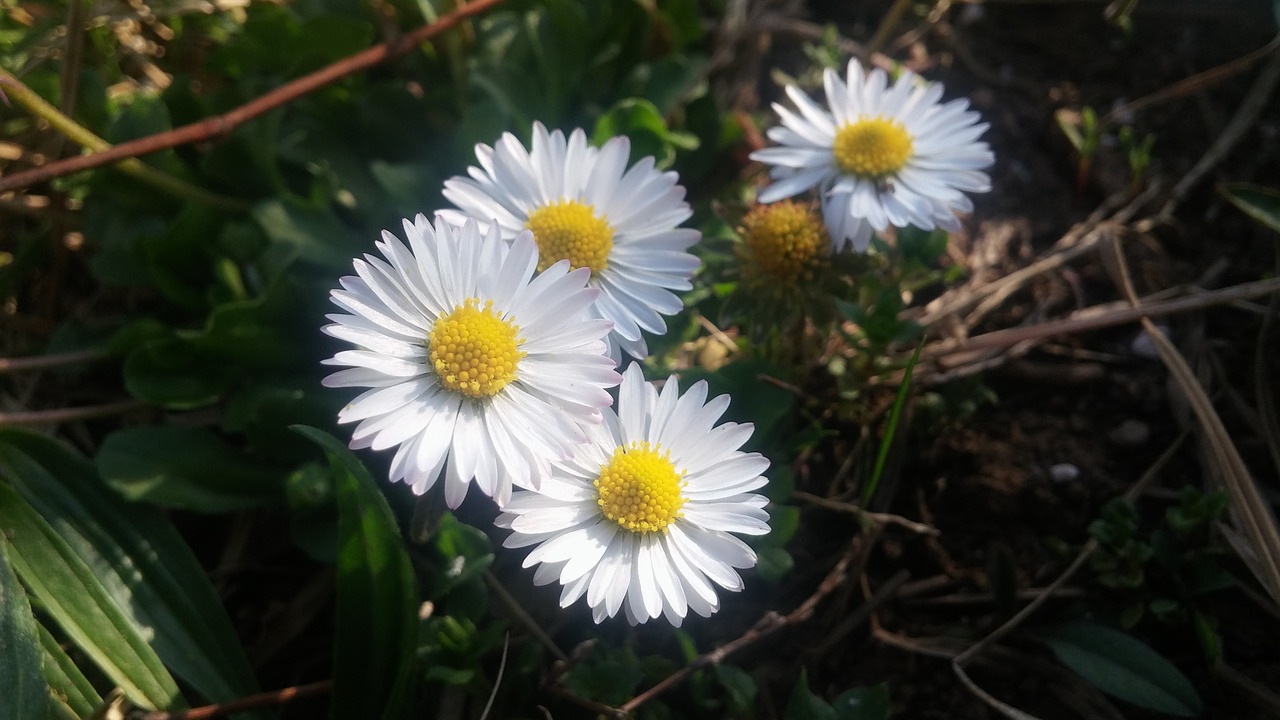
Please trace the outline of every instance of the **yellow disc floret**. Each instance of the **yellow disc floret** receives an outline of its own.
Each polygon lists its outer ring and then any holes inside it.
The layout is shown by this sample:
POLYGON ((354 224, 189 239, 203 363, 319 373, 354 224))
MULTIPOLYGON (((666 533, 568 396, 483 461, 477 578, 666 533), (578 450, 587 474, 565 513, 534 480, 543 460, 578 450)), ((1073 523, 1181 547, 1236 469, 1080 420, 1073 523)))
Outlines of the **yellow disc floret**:
POLYGON ((744 259, 748 263, 750 274, 762 276, 766 279, 790 285, 808 278, 829 243, 823 224, 809 206, 791 201, 781 201, 773 204, 757 206, 743 218, 744 239, 748 252, 744 259))
POLYGON ((684 485, 683 473, 677 472, 667 453, 659 446, 644 441, 618 447, 609 461, 602 466, 598 479, 594 483, 599 495, 598 504, 605 516, 626 530, 638 533, 662 532, 680 516, 680 510, 686 501, 681 491, 684 485))
POLYGON ((603 271, 607 266, 608 257, 613 245, 614 232, 606 220, 596 215, 593 206, 574 200, 567 200, 545 205, 531 213, 525 227, 532 232, 539 250, 539 272, 561 260, 568 260, 574 269, 585 267, 590 268, 593 274, 603 271))
POLYGON ((482 301, 473 297, 438 319, 428 336, 429 360, 444 387, 474 399, 491 397, 516 378, 518 364, 525 354, 520 348, 524 341, 519 335, 519 327, 495 311, 491 300, 482 301))
POLYGON ((911 157, 914 149, 912 137, 901 124, 893 120, 878 117, 861 119, 840 126, 837 130, 833 145, 833 154, 836 163, 843 172, 866 178, 877 179, 893 174, 903 168, 911 157))

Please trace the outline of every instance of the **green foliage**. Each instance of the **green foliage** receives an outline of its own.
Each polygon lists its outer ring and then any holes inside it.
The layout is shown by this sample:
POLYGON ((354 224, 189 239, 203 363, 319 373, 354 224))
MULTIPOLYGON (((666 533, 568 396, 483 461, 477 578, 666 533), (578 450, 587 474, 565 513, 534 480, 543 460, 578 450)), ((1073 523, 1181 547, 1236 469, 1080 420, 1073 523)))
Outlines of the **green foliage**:
POLYGON ((93 571, 39 514, 12 488, 0 485, 0 519, 10 535, 10 557, 16 570, 41 606, 53 617, 63 631, 136 703, 149 710, 182 705, 182 701, 176 684, 138 627, 114 601, 108 591, 93 571))
POLYGON ((339 549, 337 567, 337 628, 334 650, 332 717, 376 716, 386 718, 404 717, 411 688, 417 638, 416 580, 394 518, 374 479, 349 450, 333 437, 312 428, 298 428, 299 432, 321 446, 330 460, 339 512, 339 549))
POLYGON ((1089 532, 1100 542, 1089 563, 1101 585, 1115 590, 1121 608, 1119 615, 1122 626, 1130 628, 1138 624, 1148 612, 1161 624, 1180 625, 1192 623, 1202 646, 1210 657, 1216 654, 1218 643, 1207 618, 1200 613, 1201 598, 1234 585, 1233 577, 1220 565, 1220 554, 1210 545, 1209 530, 1226 508, 1228 500, 1223 491, 1203 493, 1192 487, 1184 487, 1178 504, 1166 509, 1163 525, 1144 531, 1136 510, 1121 499, 1112 500, 1103 508, 1102 517, 1090 524, 1089 532))
POLYGON ((1246 183, 1230 183, 1220 186, 1219 190, 1227 199, 1252 218, 1275 231, 1280 232, 1280 192, 1275 189, 1246 183))
POLYGON ((42 676, 42 657, 35 620, 25 593, 7 558, 7 541, 0 535, 0 687, 5 688, 5 701, 0 708, 0 720, 38 720, 44 717, 50 702, 49 692, 42 676))
POLYGON ((802 671, 788 702, 784 716, 785 720, 888 720, 891 709, 889 689, 885 684, 848 690, 840 694, 830 705, 808 688, 807 672, 802 671))
POLYGON ((55 621, 93 659, 110 654, 121 671, 139 675, 129 682, 139 687, 163 688, 172 681, 159 665, 161 661, 211 702, 249 695, 257 689, 247 660, 212 585, 183 540, 156 509, 127 503, 104 487, 88 461, 61 443, 30 433, 10 430, 0 432, 0 474, 13 489, 11 512, 22 513, 30 533, 22 546, 58 559, 37 565, 39 577, 28 577, 18 565, 20 575, 55 621), (41 541, 35 531, 47 522, 57 531, 41 541), (64 597, 68 587, 84 587, 76 597, 64 597), (51 601, 36 588, 43 587, 56 596, 51 601))
POLYGON ((1053 651, 1060 661, 1096 687, 1108 694, 1144 708, 1183 717, 1200 715, 1203 706, 1198 694, 1185 676, 1167 660, 1146 645, 1128 635, 1101 625, 1085 622, 1073 622, 1040 631, 1039 636, 1053 651))
POLYGON ((279 497, 283 486, 283 477, 229 445, 207 429, 176 426, 147 426, 122 429, 108 436, 96 459, 98 470, 105 482, 131 501, 145 500, 156 504, 209 513, 225 512, 263 504, 279 497))

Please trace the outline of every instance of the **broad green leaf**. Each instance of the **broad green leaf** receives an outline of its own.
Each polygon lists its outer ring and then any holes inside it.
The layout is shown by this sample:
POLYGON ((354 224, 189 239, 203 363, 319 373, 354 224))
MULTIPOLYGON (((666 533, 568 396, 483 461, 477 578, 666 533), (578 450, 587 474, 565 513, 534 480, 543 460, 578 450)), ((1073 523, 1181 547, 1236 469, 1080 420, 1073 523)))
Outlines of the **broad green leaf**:
POLYGON ((84 675, 45 627, 38 625, 39 641, 43 652, 44 660, 42 669, 54 709, 54 714, 59 717, 83 718, 90 716, 102 702, 102 698, 84 675))
POLYGON ((714 666, 714 673, 717 679, 728 695, 730 707, 739 713, 748 713, 752 710, 757 694, 757 686, 751 675, 740 668, 730 665, 719 664, 714 666))
POLYGON ((321 430, 298 426, 298 431, 321 446, 329 458, 339 510, 339 551, 337 569, 337 624, 335 640, 331 718, 375 717, 396 718, 403 716, 409 677, 413 674, 418 630, 416 581, 393 514, 372 477, 360 462, 341 442, 321 430))
POLYGON ((1144 643, 1119 631, 1097 624, 1080 621, 1056 626, 1041 632, 1038 636, 1050 647, 1061 662, 1105 693, 1147 709, 1184 717, 1197 716, 1202 710, 1202 703, 1193 686, 1175 666, 1144 643))
POLYGON ((327 206, 290 199, 274 199, 259 204, 251 213, 271 241, 274 267, 283 267, 296 258, 333 270, 349 270, 352 258, 370 248, 357 243, 351 236, 351 232, 327 206))
POLYGON ((194 342, 179 338, 166 338, 146 343, 129 354, 124 365, 124 381, 129 392, 137 398, 175 409, 191 409, 215 403, 230 387, 234 379, 224 363, 211 361, 206 352, 194 342))
POLYGON ((891 700, 888 685, 882 683, 875 686, 851 689, 838 696, 832 705, 838 720, 888 720, 891 712, 891 700))
POLYGON ((57 520, 56 529, 128 617, 150 637, 152 647, 168 667, 208 701, 221 702, 259 691, 245 653, 209 579, 181 536, 157 509, 125 502, 101 482, 92 463, 61 442, 40 435, 14 430, 0 431, 0 472, 43 517, 57 520))
POLYGON ((135 501, 141 500, 202 513, 220 513, 255 506, 283 496, 284 474, 270 471, 226 443, 213 433, 202 428, 162 425, 125 428, 108 435, 96 459, 97 469, 104 481, 127 499, 135 501))
POLYGON ((1252 218, 1280 233, 1280 190, 1247 183, 1230 183, 1220 186, 1220 191, 1227 199, 1252 218))
POLYGON ((700 141, 696 136, 671 130, 655 105, 648 100, 640 98, 627 98, 614 105, 597 120, 593 130, 593 143, 600 144, 615 136, 627 136, 631 143, 631 156, 633 160, 648 156, 654 157, 659 167, 669 166, 674 160, 677 149, 692 150, 697 148, 700 141))
POLYGON ((13 566, 25 584, 64 631, 132 701, 145 708, 155 710, 183 704, 175 682, 145 639, 142 629, 132 621, 116 603, 94 572, 40 515, 12 488, 0 484, 0 526, 5 527, 11 541, 10 556, 13 566))
POLYGON ((12 569, 7 558, 7 542, 0 533, 0 685, 5 697, 0 706, 0 720, 42 720, 49 706, 48 688, 42 675, 42 660, 35 618, 25 592, 12 569))
POLYGON ((430 596, 433 600, 442 598, 468 581, 479 577, 482 572, 491 566, 495 557, 488 537, 480 530, 457 520, 452 513, 445 513, 435 534, 434 543, 440 554, 446 559, 446 563, 430 579, 430 596))
POLYGON ((795 564, 794 557, 785 548, 771 545, 759 549, 757 553, 758 559, 757 572, 762 580, 767 583, 774 583, 778 581, 793 569, 795 564))
POLYGON ((837 720, 835 710, 823 700, 810 691, 807 680, 807 671, 802 670, 785 709, 784 720, 837 720))

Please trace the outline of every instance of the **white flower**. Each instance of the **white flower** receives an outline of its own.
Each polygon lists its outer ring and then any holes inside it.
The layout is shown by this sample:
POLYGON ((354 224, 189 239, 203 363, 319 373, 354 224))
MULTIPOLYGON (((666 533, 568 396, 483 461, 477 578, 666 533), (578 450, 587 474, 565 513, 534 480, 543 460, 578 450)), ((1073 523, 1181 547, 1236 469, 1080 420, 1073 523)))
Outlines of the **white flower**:
POLYGON ((339 422, 357 422, 350 447, 382 450, 399 445, 390 466, 390 480, 407 482, 418 495, 426 492, 443 473, 445 501, 453 508, 461 503, 472 480, 501 506, 510 498, 513 483, 536 488, 549 472, 550 462, 568 459, 586 439, 582 424, 598 424, 611 399, 606 389, 621 380, 612 361, 604 354, 609 322, 590 318, 587 311, 598 291, 586 287, 588 273, 558 262, 530 281, 538 262, 536 246, 530 233, 519 234, 510 245, 493 229, 483 238, 474 220, 457 229, 439 221, 433 228, 421 213, 414 223, 403 221, 408 245, 386 230, 376 247, 385 259, 370 255, 354 261, 356 276, 343 277, 331 300, 349 314, 332 314, 324 332, 359 348, 338 352, 324 364, 349 367, 325 377, 325 386, 369 388, 340 411, 339 422))
POLYGON ((534 577, 535 584, 562 583, 561 606, 566 607, 585 595, 597 623, 623 609, 632 624, 663 616, 678 627, 689 610, 706 617, 719 608, 716 585, 736 592, 744 587, 736 569, 755 566, 756 554, 732 533, 756 535, 768 533, 765 496, 750 492, 767 484, 761 474, 769 464, 761 454, 738 451, 751 434, 753 425, 732 423, 712 427, 730 403, 727 395, 706 402, 707 384, 700 380, 681 397, 674 377, 668 380, 659 395, 635 363, 626 369, 619 391, 618 413, 604 409, 605 423, 588 429, 589 443, 569 462, 557 464, 538 492, 517 491, 495 523, 514 532, 504 543, 508 548, 534 545, 523 566, 539 565, 534 577))
POLYGON ((964 192, 988 192, 991 182, 983 171, 995 160, 987 143, 976 141, 988 127, 962 98, 939 104, 944 88, 939 84, 918 86, 916 76, 907 70, 889 87, 885 73, 877 68, 867 75, 857 60, 849 60, 846 83, 830 68, 823 74, 828 110, 820 107, 794 85, 785 90, 798 109, 799 115, 778 104, 773 106, 783 122, 766 133, 780 146, 754 151, 751 158, 770 165, 774 183, 759 195, 760 202, 769 203, 819 186, 824 217, 836 252, 849 242, 860 252, 867 248, 874 230, 911 225, 928 230, 937 227, 954 231, 961 227, 954 213, 972 211, 972 204, 964 192))
POLYGON ((439 213, 455 225, 470 216, 486 222, 494 217, 507 239, 525 229, 532 230, 540 250, 540 269, 567 258, 574 268, 589 268, 592 285, 601 291, 593 311, 595 316, 613 320, 614 329, 609 338, 611 356, 620 360, 618 349, 640 359, 648 355, 642 330, 660 335, 667 331, 663 316, 680 312, 683 302, 670 290, 686 291, 700 260, 685 251, 701 238, 697 230, 675 227, 692 216, 675 172, 656 172, 653 157, 645 157, 627 170, 630 148, 627 137, 614 137, 599 149, 588 146, 585 133, 577 128, 566 138, 560 130, 549 133, 541 123, 534 124, 531 150, 527 151, 516 137, 506 133, 494 146, 476 145, 479 167, 469 167, 469 177, 455 177, 446 181, 443 195, 460 210, 444 210, 439 213))

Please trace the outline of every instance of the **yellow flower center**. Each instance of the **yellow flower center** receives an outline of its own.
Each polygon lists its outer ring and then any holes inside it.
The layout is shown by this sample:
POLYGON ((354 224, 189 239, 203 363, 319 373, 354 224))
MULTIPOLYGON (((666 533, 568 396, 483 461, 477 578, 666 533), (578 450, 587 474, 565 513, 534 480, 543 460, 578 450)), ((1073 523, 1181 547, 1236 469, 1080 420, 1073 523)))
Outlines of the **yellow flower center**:
POLYGON ((790 285, 806 278, 829 241, 822 223, 808 205, 789 201, 757 206, 743 218, 745 243, 749 251, 748 259, 749 269, 778 282, 790 285))
POLYGON ((428 336, 429 359, 444 387, 475 399, 491 397, 516 378, 518 364, 526 354, 519 349, 524 340, 518 336, 520 328, 494 311, 491 300, 482 301, 473 297, 438 319, 428 336))
POLYGON ((561 260, 568 260, 573 269, 587 267, 595 274, 607 268, 609 254, 612 248, 614 232, 606 220, 596 216, 593 206, 569 199, 543 206, 531 213, 526 223, 526 228, 533 232, 539 251, 538 271, 542 270, 561 260))
POLYGON ((599 476, 594 485, 598 491, 598 504, 605 516, 627 530, 638 533, 662 532, 681 515, 680 510, 686 501, 681 492, 684 485, 682 473, 677 472, 667 453, 658 446, 643 441, 617 448, 608 463, 602 466, 599 476))
POLYGON ((833 153, 836 163, 844 172, 866 178, 881 178, 896 172, 906 165, 913 152, 913 139, 904 127, 895 121, 878 117, 862 119, 840 126, 837 130, 833 146, 833 153))

